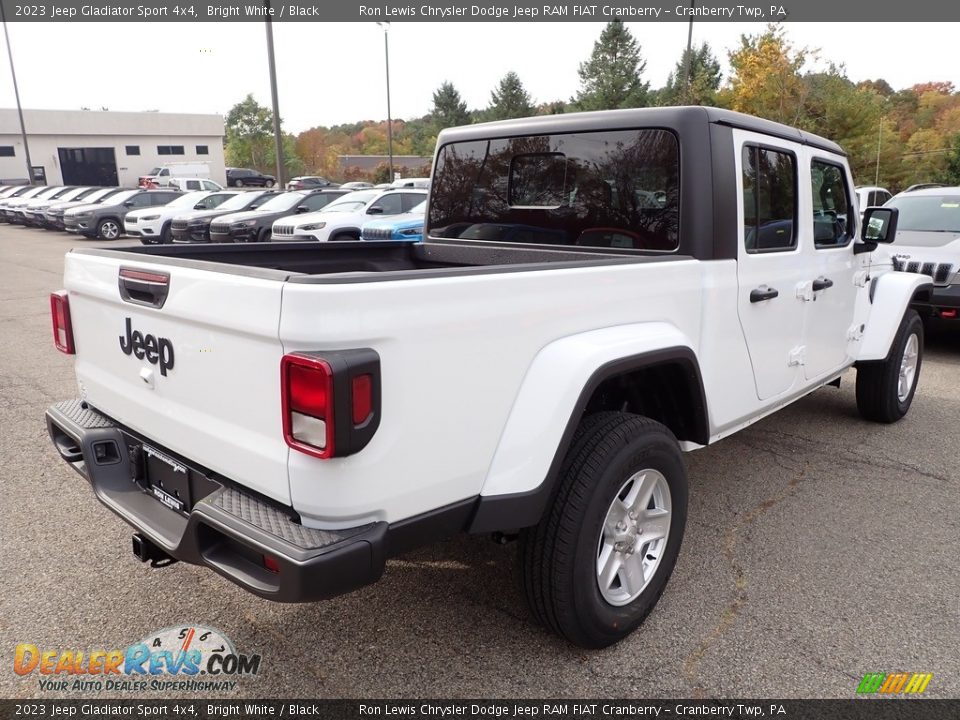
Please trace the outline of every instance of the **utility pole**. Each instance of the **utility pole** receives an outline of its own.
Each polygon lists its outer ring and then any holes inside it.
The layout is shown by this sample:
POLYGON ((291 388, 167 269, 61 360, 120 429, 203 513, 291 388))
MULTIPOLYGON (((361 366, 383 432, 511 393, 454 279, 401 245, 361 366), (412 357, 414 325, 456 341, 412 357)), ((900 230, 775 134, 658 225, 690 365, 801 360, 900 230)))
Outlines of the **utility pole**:
POLYGON ((21 129, 27 172, 28 183, 33 184, 32 162, 30 156, 27 136, 16 76, 5 13, 2 2, 0 2, 0 17, 2 20, 8 53, 10 67, 21 129))
POLYGON ((279 112, 278 93, 276 75, 271 13, 271 0, 265 0, 265 5, 267 9, 266 26, 268 61, 271 91, 274 133, 276 168, 276 175, 278 187, 284 187, 284 168, 281 127, 281 120, 279 112))
MULTIPOLYGON (((686 49, 684 100, 684 104, 689 104, 689 94, 691 79, 690 75, 692 67, 692 45, 693 19, 693 13, 691 12, 689 20, 687 50, 686 49)), ((690 7, 692 12, 695 5, 695 0, 691 0, 690 7)))
POLYGON ((386 78, 386 90, 388 125, 387 133, 388 147, 389 171, 389 182, 394 182, 394 171, 392 141, 392 121, 390 95, 389 49, 388 37, 388 33, 390 26, 390 22, 378 22, 377 24, 384 30, 385 52, 386 78))
POLYGON ((875 176, 875 186, 878 186, 879 182, 879 172, 881 151, 882 135, 882 123, 884 118, 881 117, 879 122, 878 139, 877 152, 875 176))

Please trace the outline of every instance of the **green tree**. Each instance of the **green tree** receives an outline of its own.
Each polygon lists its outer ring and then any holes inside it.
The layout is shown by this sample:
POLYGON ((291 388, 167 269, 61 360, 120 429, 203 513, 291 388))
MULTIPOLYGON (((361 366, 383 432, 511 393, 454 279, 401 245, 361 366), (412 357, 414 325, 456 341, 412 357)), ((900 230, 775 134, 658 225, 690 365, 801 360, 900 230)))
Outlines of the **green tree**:
POLYGON ((659 94, 659 103, 665 105, 715 105, 717 93, 721 83, 721 68, 719 60, 715 57, 708 43, 704 42, 699 48, 691 48, 689 52, 685 49, 673 72, 669 76, 666 84, 659 94))
POLYGON ((525 89, 518 75, 511 70, 500 81, 498 85, 491 93, 491 102, 485 114, 490 120, 496 120, 533 116, 535 110, 530 95, 525 89))
POLYGON ((805 88, 801 71, 812 51, 806 48, 794 49, 781 26, 768 25, 765 32, 753 36, 741 35, 740 46, 728 55, 733 73, 728 87, 722 95, 722 101, 732 109, 792 125, 796 124, 803 115, 805 88))
POLYGON ((256 102, 252 94, 248 94, 244 99, 231 108, 225 119, 226 139, 226 158, 229 165, 244 167, 252 167, 262 171, 268 170, 273 154, 272 130, 273 118, 272 111, 256 102))
MULTIPOLYGON (((881 119, 886 101, 873 89, 856 85, 847 78, 843 68, 831 64, 825 72, 807 74, 803 78, 803 107, 795 123, 801 128, 830 138, 841 145, 848 154, 854 177, 873 177, 876 171, 878 139, 881 119)), ((893 168, 881 158, 882 172, 885 177, 893 168)))
POLYGON ((445 81, 433 94, 433 109, 431 113, 432 117, 439 129, 469 124, 471 120, 471 116, 459 93, 451 82, 445 81))
POLYGON ((938 178, 939 182, 954 186, 960 185, 960 134, 953 136, 950 149, 946 156, 945 166, 938 178))
POLYGON ((643 82, 641 78, 647 64, 642 58, 639 44, 618 17, 607 25, 594 45, 590 58, 579 65, 580 89, 574 101, 579 110, 595 110, 638 107, 645 107, 648 103, 649 83, 643 82))

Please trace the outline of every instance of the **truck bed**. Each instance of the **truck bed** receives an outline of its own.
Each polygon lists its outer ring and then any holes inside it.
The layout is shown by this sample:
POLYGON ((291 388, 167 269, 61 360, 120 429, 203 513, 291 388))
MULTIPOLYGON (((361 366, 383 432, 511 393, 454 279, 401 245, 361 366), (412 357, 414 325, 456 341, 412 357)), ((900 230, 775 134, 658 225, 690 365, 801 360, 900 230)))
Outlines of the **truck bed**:
POLYGON ((674 254, 648 253, 610 248, 548 249, 536 246, 456 240, 422 242, 369 242, 167 245, 113 249, 74 249, 74 253, 116 257, 123 256, 152 263, 193 268, 266 279, 305 283, 334 283, 363 282, 539 270, 548 268, 579 267, 672 261, 691 258, 674 254))

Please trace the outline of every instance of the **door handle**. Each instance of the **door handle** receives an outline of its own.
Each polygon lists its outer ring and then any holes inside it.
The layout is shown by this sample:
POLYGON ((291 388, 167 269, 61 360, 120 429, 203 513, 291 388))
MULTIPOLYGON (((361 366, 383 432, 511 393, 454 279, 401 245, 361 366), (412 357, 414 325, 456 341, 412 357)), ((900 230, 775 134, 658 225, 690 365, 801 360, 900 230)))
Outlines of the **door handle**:
POLYGON ((833 286, 834 282, 830 279, 823 277, 821 277, 813 281, 812 286, 813 291, 815 292, 827 289, 833 286))
POLYGON ((756 303, 772 299, 778 297, 779 293, 778 290, 764 285, 751 291, 750 296, 750 303, 756 303))

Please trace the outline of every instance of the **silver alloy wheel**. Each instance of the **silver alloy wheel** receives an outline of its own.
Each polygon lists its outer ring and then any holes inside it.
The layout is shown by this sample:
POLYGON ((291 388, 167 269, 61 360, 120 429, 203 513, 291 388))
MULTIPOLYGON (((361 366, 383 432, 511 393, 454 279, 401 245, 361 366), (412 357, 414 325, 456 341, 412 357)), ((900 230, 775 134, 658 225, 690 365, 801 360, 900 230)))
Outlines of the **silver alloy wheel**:
POLYGON ((909 337, 905 346, 900 366, 898 384, 898 398, 900 402, 904 402, 909 395, 914 385, 919 357, 919 339, 916 333, 912 333, 909 337))
POLYGON ((610 605, 623 606, 634 601, 644 590, 655 573, 665 552, 669 534, 672 512, 670 489, 665 476, 657 470, 646 469, 632 475, 621 487, 607 511, 598 543, 596 566, 597 581, 602 596, 610 605))
POLYGON ((106 240, 113 240, 120 236, 120 231, 118 225, 112 221, 104 221, 100 227, 100 233, 102 238, 106 240))

